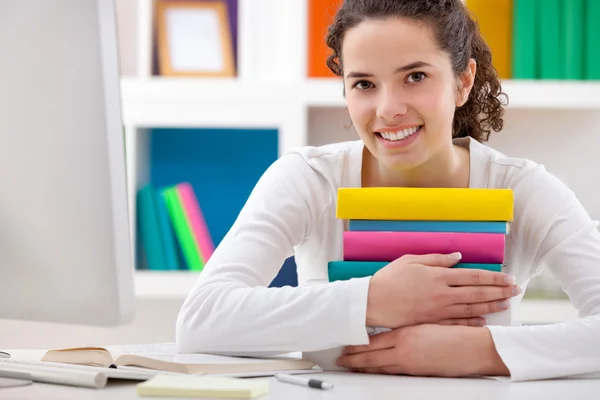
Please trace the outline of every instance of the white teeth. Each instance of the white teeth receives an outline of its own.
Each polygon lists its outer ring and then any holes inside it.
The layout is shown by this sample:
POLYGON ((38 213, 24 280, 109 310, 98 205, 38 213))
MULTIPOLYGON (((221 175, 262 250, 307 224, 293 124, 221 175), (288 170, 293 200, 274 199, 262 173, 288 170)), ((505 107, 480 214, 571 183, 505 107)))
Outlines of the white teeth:
POLYGON ((409 128, 393 133, 394 132, 380 132, 381 136, 386 139, 389 140, 393 141, 400 140, 404 139, 410 136, 419 130, 420 126, 417 126, 409 128))

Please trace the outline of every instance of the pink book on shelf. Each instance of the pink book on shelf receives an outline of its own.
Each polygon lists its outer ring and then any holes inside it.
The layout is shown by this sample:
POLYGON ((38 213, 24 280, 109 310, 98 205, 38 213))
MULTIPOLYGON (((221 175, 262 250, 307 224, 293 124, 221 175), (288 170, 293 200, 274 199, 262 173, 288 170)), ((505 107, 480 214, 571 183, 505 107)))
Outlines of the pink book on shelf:
POLYGON ((193 188, 188 182, 183 182, 176 185, 177 190, 183 203, 185 211, 195 239, 201 254, 202 259, 205 265, 214 251, 214 244, 209 231, 203 214, 193 188))
POLYGON ((501 233, 466 233, 444 232, 412 232, 390 231, 349 231, 344 233, 343 241, 344 261, 392 261, 406 254, 421 254, 462 252, 462 263, 504 263, 505 235, 501 233))

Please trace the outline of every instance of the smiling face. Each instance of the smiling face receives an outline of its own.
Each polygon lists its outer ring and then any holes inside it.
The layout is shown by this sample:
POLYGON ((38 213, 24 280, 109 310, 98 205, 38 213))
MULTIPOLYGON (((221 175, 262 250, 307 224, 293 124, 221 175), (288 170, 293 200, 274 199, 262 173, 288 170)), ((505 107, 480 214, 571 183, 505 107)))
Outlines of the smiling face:
POLYGON ((431 29, 425 24, 404 19, 391 18, 384 20, 366 20, 346 32, 341 51, 347 107, 354 126, 370 153, 387 168, 395 170, 406 170, 418 167, 444 153, 452 151, 452 125, 455 107, 463 104, 467 97, 460 91, 447 54, 437 48, 431 29))

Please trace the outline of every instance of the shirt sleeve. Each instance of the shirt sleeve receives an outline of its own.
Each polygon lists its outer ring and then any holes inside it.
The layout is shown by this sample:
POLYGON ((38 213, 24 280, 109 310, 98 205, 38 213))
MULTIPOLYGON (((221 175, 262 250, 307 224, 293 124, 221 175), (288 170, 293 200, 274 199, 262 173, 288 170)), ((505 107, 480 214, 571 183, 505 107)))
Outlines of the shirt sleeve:
POLYGON ((368 344, 368 338, 365 323, 369 277, 312 286, 268 288, 286 259, 294 254, 294 250, 313 229, 313 219, 324 205, 317 190, 324 185, 321 177, 297 154, 291 153, 281 157, 268 168, 254 188, 238 217, 205 266, 180 310, 176 324, 176 343, 179 351, 243 355, 262 355, 287 352, 314 351, 352 344, 368 344))
POLYGON ((544 266, 552 273, 579 312, 580 319, 553 324, 530 326, 489 326, 497 351, 510 372, 512 381, 519 381, 576 376, 600 376, 600 348, 597 344, 600 333, 600 235, 597 221, 593 221, 573 192, 552 175, 546 172, 541 165, 519 174, 512 185, 515 192, 515 217, 516 227, 513 232, 520 252, 535 252, 533 267, 544 266))

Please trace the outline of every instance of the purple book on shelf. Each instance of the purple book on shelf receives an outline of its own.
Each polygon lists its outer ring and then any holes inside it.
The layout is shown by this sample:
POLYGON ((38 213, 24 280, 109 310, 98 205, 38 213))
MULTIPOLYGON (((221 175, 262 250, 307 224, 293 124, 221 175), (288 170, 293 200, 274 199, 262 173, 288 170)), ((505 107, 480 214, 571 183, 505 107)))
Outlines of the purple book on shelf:
POLYGON ((505 241, 505 235, 500 233, 466 233, 444 232, 406 232, 384 231, 349 231, 344 233, 343 243, 344 251, 344 261, 392 261, 406 254, 415 254, 444 253, 462 252, 462 263, 496 263, 500 264, 504 263, 505 241))

